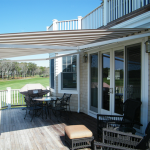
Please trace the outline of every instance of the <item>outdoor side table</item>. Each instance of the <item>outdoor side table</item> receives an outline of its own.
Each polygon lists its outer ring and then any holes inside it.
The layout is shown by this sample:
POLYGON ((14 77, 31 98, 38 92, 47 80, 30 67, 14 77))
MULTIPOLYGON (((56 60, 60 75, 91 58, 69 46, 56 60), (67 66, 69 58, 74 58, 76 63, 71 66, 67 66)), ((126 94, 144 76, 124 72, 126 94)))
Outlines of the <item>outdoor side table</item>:
POLYGON ((86 126, 82 125, 69 125, 71 126, 66 126, 65 129, 65 142, 67 142, 72 150, 80 148, 91 147, 93 142, 94 142, 94 138, 93 134, 86 126))

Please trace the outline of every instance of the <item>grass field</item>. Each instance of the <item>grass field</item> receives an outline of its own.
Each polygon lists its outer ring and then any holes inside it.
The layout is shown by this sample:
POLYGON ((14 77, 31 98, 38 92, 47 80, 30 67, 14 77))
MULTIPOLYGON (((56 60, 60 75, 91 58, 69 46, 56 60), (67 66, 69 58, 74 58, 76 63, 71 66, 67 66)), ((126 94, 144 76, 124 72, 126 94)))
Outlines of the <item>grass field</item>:
POLYGON ((43 85, 44 87, 49 86, 49 78, 39 77, 31 77, 27 78, 18 79, 6 80, 0 80, 0 90, 6 90, 7 87, 11 87, 11 89, 21 89, 24 85, 28 84, 39 83, 43 85))

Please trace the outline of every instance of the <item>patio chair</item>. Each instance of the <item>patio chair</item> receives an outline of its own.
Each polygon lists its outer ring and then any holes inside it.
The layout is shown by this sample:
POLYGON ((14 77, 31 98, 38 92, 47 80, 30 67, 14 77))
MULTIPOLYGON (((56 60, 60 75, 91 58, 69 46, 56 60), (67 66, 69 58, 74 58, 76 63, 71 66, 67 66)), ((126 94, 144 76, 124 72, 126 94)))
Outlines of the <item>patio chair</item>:
MULTIPOLYGON (((61 102, 62 100, 63 99, 58 99, 54 101, 54 104, 50 103, 49 107, 52 111, 54 115, 57 119, 58 121, 58 114, 57 113, 61 114, 59 116, 61 117, 62 116, 62 112, 66 110, 65 106, 64 108, 61 102)), ((67 116, 68 116, 68 115, 67 114, 67 116)))
POLYGON ((70 94, 64 93, 63 97, 61 99, 61 105, 63 108, 64 106, 67 111, 67 106, 68 108, 71 113, 70 108, 70 99, 72 94, 70 94))
POLYGON ((103 128, 103 142, 94 142, 94 150, 96 150, 98 146, 99 147, 104 150, 104 149, 111 150, 109 149, 114 150, 112 149, 117 150, 115 149, 123 150, 140 149, 144 149, 144 150, 149 148, 150 132, 150 121, 147 126, 145 131, 145 135, 144 137, 136 135, 130 133, 126 133, 119 131, 114 130, 113 128, 111 129, 107 128, 103 128))
POLYGON ((26 108, 25 107, 26 113, 24 119, 26 118, 28 111, 29 109, 29 115, 32 110, 32 114, 31 123, 33 119, 35 116, 36 116, 38 111, 43 109, 42 108, 42 107, 39 106, 41 105, 37 105, 40 103, 34 102, 32 101, 32 97, 28 96, 25 96, 26 108))
POLYGON ((135 117, 136 111, 140 108, 141 104, 141 101, 137 100, 130 99, 126 100, 123 104, 123 114, 124 114, 123 116, 111 115, 105 115, 97 114, 97 126, 98 138, 101 138, 102 134, 102 128, 105 128, 110 126, 117 127, 128 127, 132 128, 134 125, 135 124, 140 125, 138 126, 142 126, 143 125, 136 121, 135 122, 135 117))

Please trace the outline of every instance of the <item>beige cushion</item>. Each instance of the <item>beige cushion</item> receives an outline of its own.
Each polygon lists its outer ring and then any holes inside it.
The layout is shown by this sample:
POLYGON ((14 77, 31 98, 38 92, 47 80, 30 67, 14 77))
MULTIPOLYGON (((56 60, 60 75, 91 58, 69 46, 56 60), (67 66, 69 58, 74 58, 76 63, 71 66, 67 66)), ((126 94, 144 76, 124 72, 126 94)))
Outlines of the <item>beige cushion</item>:
POLYGON ((65 132, 70 139, 81 138, 88 137, 92 137, 93 134, 92 133, 86 126, 82 125, 69 125, 71 126, 66 126, 65 128, 65 132))

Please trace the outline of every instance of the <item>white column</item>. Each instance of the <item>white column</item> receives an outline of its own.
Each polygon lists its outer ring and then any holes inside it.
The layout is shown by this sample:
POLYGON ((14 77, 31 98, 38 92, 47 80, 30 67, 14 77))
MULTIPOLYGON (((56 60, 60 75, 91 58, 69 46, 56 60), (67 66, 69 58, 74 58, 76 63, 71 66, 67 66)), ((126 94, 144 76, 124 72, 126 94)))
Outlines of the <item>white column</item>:
POLYGON ((78 30, 81 30, 82 28, 82 24, 81 26, 82 22, 82 16, 78 16, 78 30))
MULTIPOLYGON (((50 90, 50 87, 48 86, 45 87, 47 88, 45 89, 50 90)), ((50 96, 51 94, 52 93, 47 93, 47 96, 50 96)))
POLYGON ((58 20, 56 19, 52 20, 53 22, 53 30, 58 30, 58 25, 57 24, 58 20))
POLYGON ((109 13, 111 13, 107 10, 109 10, 109 4, 107 0, 104 0, 104 5, 103 3, 104 9, 104 16, 103 14, 104 20, 104 26, 106 26, 108 22, 109 16, 108 12, 109 13))
POLYGON ((7 100, 8 109, 12 108, 11 107, 11 87, 7 87, 7 96, 6 100, 7 100))
POLYGON ((77 72, 77 82, 78 96, 78 110, 77 111, 79 114, 80 110, 80 54, 78 54, 77 57, 77 67, 78 65, 77 72))

